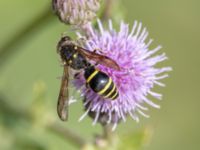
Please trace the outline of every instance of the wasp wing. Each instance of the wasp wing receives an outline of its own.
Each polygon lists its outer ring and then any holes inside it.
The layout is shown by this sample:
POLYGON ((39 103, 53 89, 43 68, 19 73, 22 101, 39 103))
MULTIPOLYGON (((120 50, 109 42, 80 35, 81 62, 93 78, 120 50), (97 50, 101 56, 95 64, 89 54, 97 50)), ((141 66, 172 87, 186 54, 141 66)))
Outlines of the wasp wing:
POLYGON ((59 116, 61 120, 66 121, 68 118, 68 105, 69 101, 68 94, 68 80, 69 76, 68 71, 68 66, 64 65, 64 69, 61 83, 60 91, 58 99, 57 107, 57 111, 58 115, 59 116))
POLYGON ((94 61, 98 63, 99 64, 101 64, 107 67, 112 68, 116 70, 120 70, 120 68, 118 64, 112 59, 106 56, 95 53, 95 51, 90 51, 80 47, 76 47, 78 48, 76 50, 81 54, 89 59, 94 61))

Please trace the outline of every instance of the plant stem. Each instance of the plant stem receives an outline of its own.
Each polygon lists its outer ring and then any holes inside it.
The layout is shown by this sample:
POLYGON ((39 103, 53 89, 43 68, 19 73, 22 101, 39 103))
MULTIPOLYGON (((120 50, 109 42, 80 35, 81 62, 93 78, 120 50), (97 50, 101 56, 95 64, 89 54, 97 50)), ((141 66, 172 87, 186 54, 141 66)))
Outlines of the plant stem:
POLYGON ((110 19, 112 12, 112 10, 113 0, 106 0, 106 2, 104 10, 102 15, 101 18, 103 21, 108 21, 106 20, 110 19))
POLYGON ((108 140, 109 141, 112 139, 113 135, 113 133, 111 125, 107 124, 108 125, 104 125, 103 128, 103 134, 104 138, 108 140))
POLYGON ((27 39, 28 36, 31 36, 36 33, 36 29, 38 32, 43 27, 47 24, 46 23, 50 21, 53 15, 52 14, 50 7, 48 6, 49 7, 36 18, 30 22, 27 26, 17 33, 17 34, 10 38, 10 40, 6 42, 3 46, 0 47, 0 67, 14 54, 20 50, 22 49, 18 48, 14 48, 16 47, 22 44, 23 44, 24 40, 27 39))
POLYGON ((83 147, 86 143, 85 139, 84 139, 76 133, 72 132, 72 130, 65 128, 64 128, 61 126, 57 124, 53 123, 51 124, 47 127, 47 128, 52 131, 59 135, 60 135, 68 140, 76 146, 80 148, 81 147, 83 147))

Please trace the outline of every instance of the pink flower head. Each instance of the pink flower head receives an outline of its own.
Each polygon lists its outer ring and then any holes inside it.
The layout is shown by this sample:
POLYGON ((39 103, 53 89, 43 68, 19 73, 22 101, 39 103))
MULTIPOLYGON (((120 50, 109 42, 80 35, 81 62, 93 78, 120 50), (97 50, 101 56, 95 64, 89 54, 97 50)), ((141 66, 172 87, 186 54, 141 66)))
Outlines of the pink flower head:
POLYGON ((153 40, 146 41, 148 34, 146 28, 142 28, 142 24, 135 21, 131 31, 129 31, 129 25, 121 21, 119 32, 114 29, 111 21, 109 20, 108 29, 104 29, 102 24, 98 19, 98 26, 99 30, 94 29, 91 25, 88 25, 88 40, 86 41, 85 48, 91 51, 95 49, 100 49, 101 51, 97 53, 105 55, 117 62, 121 69, 120 71, 115 70, 99 64, 96 67, 103 72, 110 76, 115 84, 118 90, 119 94, 118 98, 114 100, 105 99, 92 91, 91 89, 85 86, 86 81, 85 80, 83 74, 80 74, 78 78, 74 80, 74 84, 77 89, 81 90, 83 96, 85 96, 84 102, 84 106, 86 111, 80 119, 81 121, 87 114, 93 118, 93 124, 99 122, 103 124, 113 124, 113 128, 114 130, 120 120, 126 121, 126 117, 129 116, 138 122, 139 120, 138 114, 148 117, 144 112, 149 109, 142 104, 148 104, 153 107, 160 108, 159 106, 146 97, 150 95, 158 99, 161 99, 162 95, 158 93, 152 91, 154 85, 164 86, 164 84, 160 82, 160 79, 166 78, 169 75, 165 74, 172 69, 169 67, 158 68, 154 66, 159 62, 161 62, 167 59, 166 54, 153 55, 160 50, 161 46, 156 47, 155 49, 149 50, 149 47, 153 40))

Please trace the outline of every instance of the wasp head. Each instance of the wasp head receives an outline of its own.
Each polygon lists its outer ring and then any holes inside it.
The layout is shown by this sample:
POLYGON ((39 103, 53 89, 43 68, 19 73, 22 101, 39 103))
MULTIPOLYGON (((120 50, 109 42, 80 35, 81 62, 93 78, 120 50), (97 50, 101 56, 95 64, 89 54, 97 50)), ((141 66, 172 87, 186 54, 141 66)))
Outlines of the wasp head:
POLYGON ((62 47, 66 47, 72 44, 72 41, 70 37, 68 36, 63 36, 58 43, 57 48, 57 53, 59 53, 60 54, 62 49, 64 48, 62 47))

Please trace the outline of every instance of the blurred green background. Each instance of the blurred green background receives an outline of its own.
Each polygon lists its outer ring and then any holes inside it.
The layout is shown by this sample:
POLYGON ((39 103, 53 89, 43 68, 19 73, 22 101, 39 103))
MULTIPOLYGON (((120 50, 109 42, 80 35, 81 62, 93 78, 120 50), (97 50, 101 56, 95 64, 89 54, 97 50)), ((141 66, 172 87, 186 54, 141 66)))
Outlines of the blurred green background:
MULTIPOLYGON (((43 17, 39 24, 34 24, 35 28, 31 30, 24 31, 24 34, 19 34, 32 22, 43 14, 50 6, 50 0, 37 0, 33 1, 21 0, 16 1, 0 1, 0 55, 2 56, 0 62, 0 150, 18 150, 29 149, 38 150, 77 149, 61 136, 47 130, 46 127, 53 121, 57 122, 61 126, 70 128, 85 137, 91 139, 93 134, 102 132, 100 126, 91 127, 91 120, 88 118, 80 123, 76 122, 83 111, 80 101, 70 107, 70 118, 68 123, 62 123, 58 118, 56 112, 57 97, 60 86, 60 81, 55 78, 62 75, 62 68, 59 63, 59 57, 56 53, 56 44, 62 33, 66 31, 67 27, 58 21, 56 17, 51 14, 43 17), (4 45, 17 35, 20 35, 18 43, 14 42, 6 46, 4 45)), ((121 123, 116 131, 120 133, 136 132, 147 126, 153 130, 151 140, 141 149, 156 150, 187 150, 189 149, 196 150, 200 149, 200 135, 199 131, 200 123, 199 111, 200 99, 199 91, 200 63, 200 28, 200 1, 196 0, 170 0, 166 1, 154 0, 128 0, 121 2, 124 6, 126 15, 124 20, 132 24, 134 20, 140 20, 147 28, 151 38, 155 39, 153 47, 161 43, 163 47, 162 51, 166 53, 169 58, 169 61, 162 63, 161 66, 172 66, 174 71, 170 72, 170 78, 162 81, 168 85, 164 88, 156 88, 155 90, 164 94, 163 101, 156 102, 162 106, 160 110, 151 109, 149 113, 152 117, 148 119, 141 118, 141 123, 137 124, 129 118, 126 124, 121 123)))

